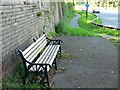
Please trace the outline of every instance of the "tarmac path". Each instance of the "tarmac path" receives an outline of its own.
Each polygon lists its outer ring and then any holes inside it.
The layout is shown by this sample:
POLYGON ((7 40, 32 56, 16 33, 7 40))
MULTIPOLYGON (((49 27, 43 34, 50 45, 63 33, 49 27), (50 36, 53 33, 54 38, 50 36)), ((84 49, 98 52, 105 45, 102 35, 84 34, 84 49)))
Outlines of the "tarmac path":
MULTIPOLYGON (((69 36, 62 36, 57 38, 60 39, 64 41, 64 43, 62 43, 62 51, 64 52, 65 56, 64 58, 60 59, 57 60, 57 65, 58 69, 56 73, 51 78, 51 84, 56 88, 118 88, 118 48, 110 41, 104 38, 98 37, 91 37, 69 36)), ((72 27, 79 28, 77 21, 80 17, 77 13, 76 17, 73 18, 70 23, 72 27)))
POLYGON ((113 45, 113 43, 108 40, 105 39, 100 37, 88 37, 70 36, 62 36, 58 38, 61 39, 65 42, 62 45, 62 50, 63 50, 65 54, 69 54, 67 58, 63 58, 59 60, 57 60, 58 70, 56 74, 52 77, 52 82, 54 83, 54 87, 57 88, 117 88, 118 86, 118 48, 113 45))
POLYGON ((78 20, 80 17, 80 15, 78 14, 76 14, 76 17, 75 17, 71 20, 70 25, 75 28, 79 28, 78 21, 78 20))

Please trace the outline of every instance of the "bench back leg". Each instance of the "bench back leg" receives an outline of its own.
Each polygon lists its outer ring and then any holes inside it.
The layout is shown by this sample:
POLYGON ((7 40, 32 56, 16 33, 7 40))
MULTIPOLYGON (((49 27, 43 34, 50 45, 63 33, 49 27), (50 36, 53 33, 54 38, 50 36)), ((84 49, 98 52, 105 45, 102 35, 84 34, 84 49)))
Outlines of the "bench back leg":
POLYGON ((46 64, 45 69, 45 77, 47 81, 47 86, 49 87, 50 86, 49 83, 49 77, 47 69, 48 64, 47 66, 46 64))

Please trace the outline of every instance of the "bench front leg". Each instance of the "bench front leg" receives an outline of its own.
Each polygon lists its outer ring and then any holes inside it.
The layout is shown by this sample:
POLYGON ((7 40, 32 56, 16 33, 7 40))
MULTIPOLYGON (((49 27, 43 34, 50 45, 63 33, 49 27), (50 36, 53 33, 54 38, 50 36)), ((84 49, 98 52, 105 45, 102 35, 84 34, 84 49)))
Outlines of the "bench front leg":
POLYGON ((53 63, 52 64, 52 65, 55 69, 57 72, 57 65, 56 58, 55 58, 53 63))
MULTIPOLYGON (((47 83, 47 86, 50 87, 49 81, 48 68, 49 66, 50 68, 52 67, 48 64, 40 64, 40 65, 43 69, 44 74, 43 72, 44 76, 44 77, 43 83, 47 83), (47 82, 44 82, 45 80, 45 78, 47 82)), ((36 67, 37 67, 37 66, 36 65, 36 67)))

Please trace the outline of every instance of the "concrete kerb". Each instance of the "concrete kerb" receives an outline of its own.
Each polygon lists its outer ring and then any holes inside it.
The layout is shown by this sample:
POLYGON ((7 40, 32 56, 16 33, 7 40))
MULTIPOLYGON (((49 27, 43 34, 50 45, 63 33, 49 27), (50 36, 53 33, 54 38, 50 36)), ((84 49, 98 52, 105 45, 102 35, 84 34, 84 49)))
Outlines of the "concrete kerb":
POLYGON ((101 17, 99 17, 94 14, 93 15, 97 17, 98 18, 96 18, 92 20, 92 24, 93 24, 100 27, 112 29, 120 30, 120 28, 117 28, 109 26, 105 26, 101 24, 95 23, 94 21, 100 18, 101 17))

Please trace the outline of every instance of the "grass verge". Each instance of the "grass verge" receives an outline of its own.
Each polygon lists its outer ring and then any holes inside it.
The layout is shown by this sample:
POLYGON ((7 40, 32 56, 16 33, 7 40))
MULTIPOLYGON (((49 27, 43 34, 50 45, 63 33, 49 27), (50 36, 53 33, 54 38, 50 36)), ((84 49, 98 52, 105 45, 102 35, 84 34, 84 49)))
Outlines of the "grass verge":
MULTIPOLYGON (((72 8, 73 6, 71 4, 67 4, 64 6, 66 7, 65 14, 64 18, 60 20, 59 24, 56 26, 56 33, 58 33, 60 35, 64 35, 79 36, 99 36, 99 34, 105 34, 114 36, 118 37, 120 34, 120 32, 114 29, 103 28, 101 27, 96 26, 91 23, 94 18, 95 20, 96 16, 90 13, 88 14, 88 18, 87 20, 85 15, 87 14, 83 11, 78 11, 74 12, 76 11, 71 11, 68 9, 69 5, 71 5, 72 8), (75 16, 75 12, 76 13, 80 14, 81 17, 79 18, 78 23, 80 27, 81 28, 75 28, 70 26, 70 23, 71 19, 75 16)), ((94 22, 101 24, 102 23, 102 19, 100 17, 99 19, 94 22)))
MULTIPOLYGON (((78 21, 78 23, 81 28, 86 30, 87 31, 91 31, 95 33, 105 34, 114 36, 118 37, 120 34, 120 32, 114 29, 103 28, 101 27, 96 26, 91 23, 94 18, 96 18, 96 16, 92 14, 89 13, 88 15, 88 19, 86 19, 85 15, 86 15, 84 11, 77 11, 77 14, 78 12, 81 16, 78 21), (81 24, 81 22, 82 22, 82 23, 81 24)), ((101 24, 102 22, 102 21, 100 18, 94 22, 101 24)))
MULTIPOLYGON (((60 34, 58 35, 62 35, 77 36, 101 36, 98 34, 105 34, 117 37, 119 37, 120 33, 120 31, 114 30, 116 29, 111 29, 99 27, 94 25, 91 23, 93 19, 97 18, 96 17, 94 14, 90 13, 88 15, 88 19, 86 19, 86 15, 85 11, 68 11, 70 10, 66 7, 70 6, 66 4, 65 6, 66 8, 65 12, 64 10, 65 15, 63 19, 61 19, 59 23, 56 27, 56 33, 60 34), (70 23, 71 19, 75 16, 75 12, 76 13, 80 14, 81 17, 79 18, 78 23, 80 27, 81 28, 75 28, 70 26, 70 23)), ((100 18, 99 17, 96 21, 95 19, 95 23, 102 24, 102 19, 100 18)), ((119 43, 115 43, 116 41, 113 42, 113 43, 118 46, 119 43)), ((73 7, 72 4, 71 7, 73 7)))
POLYGON ((60 34, 58 35, 63 35, 78 36, 99 36, 97 34, 92 31, 89 30, 88 32, 85 28, 80 28, 82 27, 78 28, 75 28, 70 26, 70 22, 73 17, 74 17, 76 12, 73 10, 72 11, 68 8, 73 8, 73 6, 70 2, 69 4, 65 4, 65 12, 64 10, 65 15, 63 19, 61 19, 59 23, 56 27, 56 33, 60 34))

